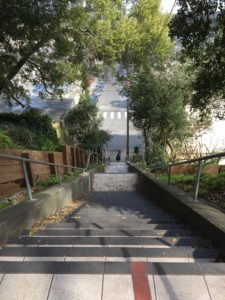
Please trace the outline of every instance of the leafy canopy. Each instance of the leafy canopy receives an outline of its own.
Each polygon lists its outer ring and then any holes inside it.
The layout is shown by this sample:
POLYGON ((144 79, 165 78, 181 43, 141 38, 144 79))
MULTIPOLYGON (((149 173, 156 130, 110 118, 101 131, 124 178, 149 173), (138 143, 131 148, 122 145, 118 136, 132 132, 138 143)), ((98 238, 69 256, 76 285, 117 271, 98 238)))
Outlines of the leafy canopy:
POLYGON ((118 47, 114 49, 115 43, 109 36, 117 36, 112 32, 116 31, 118 21, 123 11, 123 7, 120 0, 88 0, 84 1, 80 0, 45 0, 41 1, 31 0, 9 0, 11 1, 0 0, 0 10, 1 14, 0 23, 1 30, 0 35, 0 96, 10 103, 13 99, 18 102, 20 98, 28 97, 28 92, 26 88, 30 82, 31 84, 42 83, 45 89, 43 96, 48 92, 53 97, 62 95, 62 85, 65 83, 71 83, 79 79, 85 81, 86 74, 92 71, 95 67, 95 60, 104 60, 110 63, 114 60, 117 55, 118 47))
POLYGON ((20 114, 10 113, 0 113, 0 146, 7 148, 20 148, 38 150, 43 150, 56 151, 60 148, 58 139, 55 131, 51 123, 52 120, 46 115, 35 109, 30 109, 20 114))
POLYGON ((193 96, 192 103, 193 107, 204 109, 208 107, 213 100, 217 99, 224 98, 225 94, 225 2, 222 0, 178 0, 179 10, 170 23, 170 32, 171 36, 175 37, 181 42, 183 47, 182 52, 182 60, 191 59, 196 77, 194 84, 195 93, 193 96))
POLYGON ((164 25, 168 15, 163 15, 160 11, 160 0, 155 0, 151 1, 147 0, 140 0, 138 1, 133 1, 133 5, 129 14, 122 19, 121 30, 125 35, 123 40, 124 50, 120 61, 125 66, 127 70, 131 69, 137 72, 144 69, 148 69, 164 62, 172 53, 172 43, 168 36, 168 27, 164 25))
POLYGON ((135 126, 143 132, 146 148, 146 158, 148 162, 157 160, 161 161, 165 159, 168 154, 173 158, 176 153, 176 149, 181 143, 185 137, 188 124, 187 115, 185 108, 186 97, 188 94, 190 80, 179 66, 168 67, 164 72, 148 72, 140 73, 132 82, 131 86, 128 91, 130 102, 131 117, 135 126))
POLYGON ((88 149, 92 149, 101 148, 110 138, 109 134, 105 131, 100 129, 101 120, 98 116, 98 110, 95 104, 92 103, 88 94, 86 92, 81 98, 79 103, 75 107, 69 111, 65 117, 65 123, 68 130, 69 136, 71 137, 84 148, 88 149))

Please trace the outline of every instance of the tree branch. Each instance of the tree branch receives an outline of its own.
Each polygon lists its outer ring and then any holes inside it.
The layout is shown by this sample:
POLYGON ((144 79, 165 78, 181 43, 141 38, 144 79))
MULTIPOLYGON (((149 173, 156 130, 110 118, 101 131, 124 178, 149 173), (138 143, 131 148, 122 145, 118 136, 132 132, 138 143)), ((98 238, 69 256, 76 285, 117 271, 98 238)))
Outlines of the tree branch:
POLYGON ((40 40, 30 52, 19 60, 17 64, 9 73, 7 77, 8 81, 9 80, 13 79, 20 70, 33 54, 43 45, 44 41, 42 40, 40 40))
MULTIPOLYGON (((46 35, 44 39, 43 37, 36 45, 35 44, 31 51, 21 58, 16 65, 11 68, 13 69, 11 69, 6 77, 7 80, 10 81, 16 76, 21 69, 27 62, 32 55, 42 46, 49 40, 49 35, 47 38, 46 35)), ((0 94, 1 94, 4 88, 3 84, 0 81, 0 94)))
POLYGON ((30 105, 24 105, 19 99, 14 96, 15 95, 10 94, 10 95, 15 102, 22 106, 22 108, 30 108, 30 105))
POLYGON ((39 73, 41 77, 42 82, 44 86, 44 87, 45 90, 48 94, 53 95, 55 94, 53 93, 48 90, 48 86, 45 79, 44 75, 40 67, 35 63, 31 61, 28 62, 35 67, 39 73))
POLYGON ((92 32, 87 29, 85 30, 80 29, 80 33, 81 32, 85 34, 91 35, 92 36, 93 35, 92 32))

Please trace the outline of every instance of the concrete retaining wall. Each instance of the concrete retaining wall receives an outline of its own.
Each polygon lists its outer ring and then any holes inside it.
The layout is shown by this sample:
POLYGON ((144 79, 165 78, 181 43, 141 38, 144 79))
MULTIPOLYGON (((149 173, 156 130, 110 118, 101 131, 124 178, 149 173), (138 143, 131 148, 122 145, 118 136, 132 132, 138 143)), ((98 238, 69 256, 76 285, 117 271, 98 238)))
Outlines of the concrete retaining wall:
POLYGON ((169 187, 165 184, 146 175, 142 171, 130 166, 130 169, 135 170, 138 174, 138 184, 139 190, 143 192, 147 195, 154 201, 163 206, 166 210, 170 212, 177 217, 180 221, 188 224, 195 229, 199 230, 203 236, 209 240, 214 246, 225 249, 225 214, 221 211, 211 206, 204 202, 199 201, 193 202, 191 198, 186 193, 175 187, 171 186, 169 187))
POLYGON ((74 200, 78 200, 85 196, 90 190, 90 174, 84 174, 75 180, 64 184, 55 186, 35 195, 34 200, 30 201, 31 200, 24 201, 8 208, 0 212, 0 245, 4 245, 9 237, 15 235, 19 235, 24 229, 28 229, 34 224, 39 222, 43 219, 54 213, 58 210, 63 207, 67 204, 74 200))

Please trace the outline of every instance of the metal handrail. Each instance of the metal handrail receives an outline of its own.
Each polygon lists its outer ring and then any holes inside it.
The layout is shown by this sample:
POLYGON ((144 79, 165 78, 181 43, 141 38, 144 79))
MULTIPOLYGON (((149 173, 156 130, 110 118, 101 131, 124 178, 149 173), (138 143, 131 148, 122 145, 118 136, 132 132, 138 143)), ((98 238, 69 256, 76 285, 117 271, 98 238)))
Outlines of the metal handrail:
POLYGON ((29 180, 26 163, 27 162, 38 164, 53 166, 56 168, 56 176, 59 181, 60 185, 61 184, 61 180, 59 172, 59 167, 68 168, 70 168, 74 170, 74 177, 75 175, 75 170, 80 170, 84 172, 85 171, 88 169, 88 165, 86 166, 86 170, 85 168, 81 168, 68 165, 53 163, 48 162, 39 160, 35 160, 21 157, 0 153, 0 157, 13 160, 17 160, 22 162, 22 167, 23 169, 25 182, 27 191, 29 198, 29 200, 32 200, 32 192, 29 180))
POLYGON ((26 158, 15 156, 5 154, 1 153, 0 152, 0 157, 1 157, 14 160, 24 161, 38 164, 49 165, 67 168, 69 168, 81 170, 86 170, 83 168, 81 168, 68 165, 53 163, 48 162, 40 160, 34 160, 26 158))
POLYGON ((169 166, 173 166, 185 164, 189 163, 198 162, 200 160, 208 160, 210 159, 223 157, 225 156, 225 152, 221 152, 221 153, 214 154, 206 156, 204 156, 194 159, 182 161, 176 163, 168 164, 167 166, 157 167, 154 169, 161 169, 165 168, 169 166))
POLYGON ((171 183, 171 168, 174 166, 176 166, 191 163, 198 162, 197 174, 195 187, 193 197, 193 201, 197 201, 199 189, 201 173, 202 171, 202 162, 208 160, 212 159, 217 158, 225 157, 225 152, 221 152, 221 153, 214 154, 201 157, 195 159, 187 160, 175 163, 172 163, 165 166, 157 167, 152 170, 152 172, 155 172, 155 177, 157 180, 157 171, 167 169, 168 171, 167 173, 168 177, 167 184, 170 185, 171 183))

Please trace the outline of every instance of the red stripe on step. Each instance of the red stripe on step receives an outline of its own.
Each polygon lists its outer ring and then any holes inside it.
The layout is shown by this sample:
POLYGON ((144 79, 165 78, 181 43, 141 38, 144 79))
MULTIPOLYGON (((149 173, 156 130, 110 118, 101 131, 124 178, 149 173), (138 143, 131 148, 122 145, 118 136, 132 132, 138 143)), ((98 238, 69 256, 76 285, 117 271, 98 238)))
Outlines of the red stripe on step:
POLYGON ((147 267, 145 262, 132 262, 131 264, 132 274, 132 278, 134 294, 134 299, 137 300, 152 300, 151 293, 148 280, 147 271, 147 267))

